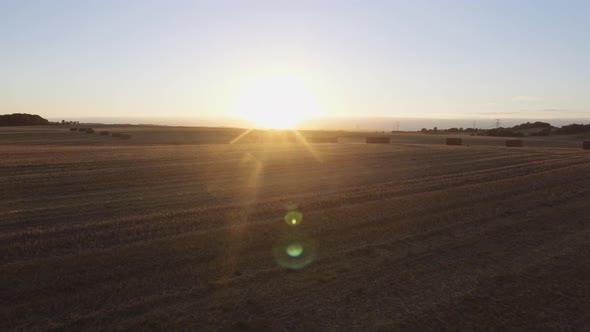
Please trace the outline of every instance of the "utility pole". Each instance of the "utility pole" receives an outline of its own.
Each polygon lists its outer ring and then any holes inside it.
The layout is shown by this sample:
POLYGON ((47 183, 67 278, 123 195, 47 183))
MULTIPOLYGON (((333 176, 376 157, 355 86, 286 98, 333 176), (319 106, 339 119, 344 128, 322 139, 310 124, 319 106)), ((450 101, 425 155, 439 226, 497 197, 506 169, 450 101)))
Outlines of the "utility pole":
POLYGON ((396 132, 399 131, 399 121, 396 121, 396 132))
POLYGON ((496 129, 500 127, 500 119, 496 119, 496 129))

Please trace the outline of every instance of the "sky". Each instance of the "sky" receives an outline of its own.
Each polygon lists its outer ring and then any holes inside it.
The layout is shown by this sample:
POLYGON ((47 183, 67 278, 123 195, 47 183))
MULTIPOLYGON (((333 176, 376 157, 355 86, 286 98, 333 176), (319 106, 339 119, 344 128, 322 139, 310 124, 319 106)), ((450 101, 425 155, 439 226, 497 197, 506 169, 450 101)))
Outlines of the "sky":
POLYGON ((53 119, 100 118, 151 118, 155 119, 244 118, 257 122, 263 117, 278 121, 282 117, 295 120, 286 113, 300 111, 307 117, 439 118, 444 119, 518 119, 590 118, 590 1, 497 0, 483 1, 280 1, 148 1, 58 1, 0 0, 0 113, 28 112, 53 119))

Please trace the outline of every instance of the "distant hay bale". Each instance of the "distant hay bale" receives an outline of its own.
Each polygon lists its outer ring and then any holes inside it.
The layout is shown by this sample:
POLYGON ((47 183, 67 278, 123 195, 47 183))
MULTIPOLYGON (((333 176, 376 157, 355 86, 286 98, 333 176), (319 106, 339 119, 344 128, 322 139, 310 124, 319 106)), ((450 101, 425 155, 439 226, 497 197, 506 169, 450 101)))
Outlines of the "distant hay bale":
POLYGON ((87 128, 86 131, 87 134, 93 134, 95 131, 91 128, 87 128))
POLYGON ((110 134, 109 131, 100 131, 100 132, 99 134, 103 136, 108 136, 110 134))
POLYGON ((110 135, 113 137, 119 137, 123 134, 121 133, 115 132, 110 135))
POLYGON ((523 140, 506 140, 506 147, 523 147, 524 145, 524 144, 523 140))
POLYGON ((307 142, 312 143, 338 143, 339 141, 338 137, 306 137, 307 142))
POLYGON ((78 128, 78 131, 81 132, 87 132, 85 131, 89 128, 78 128))
POLYGON ((446 138, 446 145, 462 145, 462 138, 446 138))
POLYGON ((366 143, 369 144, 389 144, 390 142, 390 137, 385 137, 381 136, 379 137, 367 137, 366 139, 366 143))
POLYGON ((583 149, 588 150, 590 150, 590 141, 584 141, 583 144, 583 149))
POLYGON ((70 129, 68 130, 73 132, 74 131, 78 131, 78 128, 68 128, 70 129))

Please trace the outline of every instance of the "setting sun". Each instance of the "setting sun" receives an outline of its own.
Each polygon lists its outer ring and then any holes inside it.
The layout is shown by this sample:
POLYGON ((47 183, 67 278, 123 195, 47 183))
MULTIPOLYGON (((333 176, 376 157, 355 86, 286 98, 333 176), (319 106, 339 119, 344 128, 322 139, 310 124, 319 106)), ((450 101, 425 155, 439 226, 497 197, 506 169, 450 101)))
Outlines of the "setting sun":
POLYGON ((234 108, 234 112, 235 116, 252 122, 257 126, 266 128, 283 129, 292 128, 302 121, 312 117, 318 116, 320 111, 318 103, 315 97, 304 80, 296 76, 283 74, 269 74, 257 76, 246 84, 240 93, 234 108))

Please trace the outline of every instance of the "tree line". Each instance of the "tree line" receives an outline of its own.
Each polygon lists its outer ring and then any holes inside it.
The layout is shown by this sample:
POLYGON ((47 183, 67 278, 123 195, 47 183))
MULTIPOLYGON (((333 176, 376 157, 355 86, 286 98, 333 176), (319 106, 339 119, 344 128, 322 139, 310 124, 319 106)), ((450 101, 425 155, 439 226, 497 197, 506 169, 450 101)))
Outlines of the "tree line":
POLYGON ((63 120, 60 122, 51 122, 44 118, 40 116, 35 114, 19 113, 10 114, 0 115, 0 126, 27 126, 50 125, 75 125, 79 124, 79 121, 69 121, 63 120))
POLYGON ((422 128, 419 132, 430 134, 467 133, 471 135, 485 136, 506 137, 540 136, 547 136, 555 134, 562 135, 586 133, 590 132, 590 124, 571 124, 565 125, 559 128, 553 126, 549 123, 537 121, 538 122, 528 122, 507 128, 501 127, 490 129, 468 128, 459 128, 439 129, 435 127, 431 129, 422 128))

